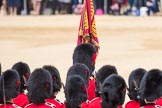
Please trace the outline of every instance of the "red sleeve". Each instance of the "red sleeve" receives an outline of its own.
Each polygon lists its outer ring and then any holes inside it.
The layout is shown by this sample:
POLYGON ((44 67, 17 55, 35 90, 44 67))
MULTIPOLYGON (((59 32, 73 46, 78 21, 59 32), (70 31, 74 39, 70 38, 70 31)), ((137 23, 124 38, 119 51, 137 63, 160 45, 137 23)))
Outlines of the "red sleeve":
POLYGON ((66 108, 65 104, 62 104, 60 108, 66 108))
POLYGON ((62 104, 61 108, 66 108, 66 106, 65 102, 63 103, 62 104))
POLYGON ((95 87, 96 89, 95 84, 95 79, 94 78, 90 78, 89 80, 89 84, 87 92, 89 93, 87 93, 88 95, 88 100, 91 100, 95 98, 96 97, 95 94, 95 87))
POLYGON ((81 105, 81 108, 88 108, 89 103, 85 102, 84 101, 81 105))
POLYGON ((156 101, 156 105, 158 105, 162 106, 162 98, 160 98, 156 101))
POLYGON ((47 101, 45 102, 49 102, 55 105, 56 105, 57 108, 61 108, 63 104, 56 99, 54 98, 49 98, 45 100, 47 101))
POLYGON ((102 108, 101 105, 101 99, 102 98, 98 97, 94 99, 89 102, 88 108, 102 108))
POLYGON ((31 103, 25 106, 24 108, 56 108, 54 107, 59 108, 61 107, 56 107, 53 103, 47 102, 43 103, 38 105, 31 103))
POLYGON ((13 104, 6 104, 5 107, 3 103, 2 105, 1 103, 0 108, 6 108, 4 107, 9 108, 15 108, 15 107, 11 105, 13 104))
POLYGON ((126 102, 125 108, 140 108, 140 103, 134 100, 131 101, 130 100, 127 104, 126 102))
POLYGON ((19 94, 13 101, 13 103, 17 105, 22 107, 23 108, 28 104, 29 104, 28 98, 27 95, 23 94, 19 94))

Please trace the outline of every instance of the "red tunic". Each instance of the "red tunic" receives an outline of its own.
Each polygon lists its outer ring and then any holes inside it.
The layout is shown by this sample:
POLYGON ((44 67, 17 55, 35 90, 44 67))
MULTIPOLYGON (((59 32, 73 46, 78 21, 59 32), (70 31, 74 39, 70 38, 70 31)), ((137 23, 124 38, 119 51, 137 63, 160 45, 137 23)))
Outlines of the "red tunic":
POLYGON ((92 76, 89 80, 89 85, 87 91, 88 96, 88 100, 91 100, 95 98, 96 97, 95 94, 95 88, 96 90, 95 84, 95 80, 92 76))
POLYGON ((102 98, 100 97, 96 97, 98 98, 95 98, 89 102, 88 108, 102 108, 101 103, 102 98))
POLYGON ((84 102, 81 104, 81 108, 88 108, 89 102, 84 102))
POLYGON ((31 103, 25 106, 24 108, 60 108, 55 106, 57 105, 55 105, 49 102, 45 102, 45 103, 37 105, 33 103, 31 103))
POLYGON ((156 101, 156 105, 158 105, 162 106, 162 98, 160 98, 156 101))
POLYGON ((21 108, 23 108, 15 104, 10 103, 12 104, 6 104, 4 107, 4 104, 0 104, 0 108, 21 108), (5 106, 6 106, 7 107, 5 107, 5 106))
POLYGON ((13 100, 13 104, 14 103, 22 107, 24 107, 28 104, 29 104, 28 98, 27 95, 26 95, 22 93, 21 93, 13 100))
POLYGON ((134 100, 127 102, 125 106, 125 108, 140 108, 140 103, 134 100))
MULTIPOLYGON (((101 97, 97 97, 95 98, 89 102, 89 105, 86 105, 89 107, 82 107, 85 108, 102 108, 101 103, 102 98, 101 97)), ((117 108, 124 108, 122 106, 118 106, 117 108)), ((134 108, 133 106, 132 108, 134 108)))
POLYGON ((63 104, 56 99, 54 98, 50 98, 46 99, 46 102, 52 103, 52 104, 56 105, 57 108, 63 108, 65 106, 63 104))

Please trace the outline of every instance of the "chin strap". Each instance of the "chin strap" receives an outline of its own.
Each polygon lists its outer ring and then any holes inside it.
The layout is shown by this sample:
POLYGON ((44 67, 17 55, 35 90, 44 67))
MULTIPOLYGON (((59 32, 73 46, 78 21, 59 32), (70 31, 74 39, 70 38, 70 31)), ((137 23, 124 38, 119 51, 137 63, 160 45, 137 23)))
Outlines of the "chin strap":
MULTIPOLYGON (((146 103, 146 101, 141 99, 141 97, 138 92, 137 99, 140 103, 141 106, 144 106, 146 103)), ((133 83, 135 87, 134 89, 137 91, 139 91, 139 88, 136 81, 134 80, 133 79, 133 83)))

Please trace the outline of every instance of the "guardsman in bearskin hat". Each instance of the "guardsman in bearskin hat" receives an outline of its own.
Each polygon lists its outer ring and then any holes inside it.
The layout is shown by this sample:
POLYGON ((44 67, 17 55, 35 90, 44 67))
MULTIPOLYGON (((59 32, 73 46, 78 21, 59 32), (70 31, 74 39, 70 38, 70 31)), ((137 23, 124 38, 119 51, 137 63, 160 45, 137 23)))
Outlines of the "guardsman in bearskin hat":
MULTIPOLYGON (((102 84, 107 77, 112 74, 118 74, 116 67, 111 65, 105 65, 101 67, 96 74, 96 81, 95 79, 96 88, 95 93, 96 91, 96 97, 100 97, 100 91, 101 93, 100 89, 99 84, 100 82, 102 84)), ((122 108, 122 106, 118 106, 118 108, 122 108)))
POLYGON ((96 56, 97 51, 96 53, 96 48, 91 44, 87 44, 83 43, 85 44, 81 44, 75 47, 77 48, 74 49, 73 56, 73 64, 78 63, 82 63, 86 65, 87 65, 90 70, 91 74, 92 75, 95 68, 95 63, 97 54, 96 56))
POLYGON ((87 99, 86 83, 85 82, 83 78, 79 75, 71 75, 73 76, 69 76, 66 81, 65 88, 65 99, 66 97, 65 106, 67 108, 81 108, 84 103, 86 103, 87 99))
POLYGON ((17 71, 20 77, 21 86, 20 87, 20 91, 19 95, 15 98, 14 99, 14 103, 22 107, 26 107, 24 106, 27 105, 29 103, 28 98, 25 92, 26 88, 27 89, 26 85, 30 74, 30 69, 28 65, 28 64, 21 62, 17 62, 19 63, 15 63, 12 68, 13 69, 17 71))
POLYGON ((98 97, 90 101, 89 104, 88 108, 117 108, 119 106, 123 105, 125 100, 126 86, 126 84, 124 80, 121 76, 115 74, 111 74, 113 75, 108 76, 104 81, 101 88, 101 97, 98 97))
POLYGON ((95 46, 91 44, 87 44, 83 43, 84 44, 81 44, 75 47, 77 48, 74 49, 73 56, 73 64, 78 63, 82 63, 86 65, 88 66, 86 67, 88 67, 90 71, 90 75, 91 77, 89 79, 88 94, 88 99, 91 100, 96 97, 95 94, 95 81, 94 76, 95 72, 94 71, 95 67, 95 63, 97 55, 97 52, 95 46))
POLYGON ((101 83, 102 84, 107 77, 112 74, 118 74, 117 71, 116 67, 111 65, 105 65, 101 67, 96 74, 96 79, 95 84, 96 82, 96 88, 95 93, 96 91, 96 96, 99 97, 100 95, 100 90, 99 83, 101 83))
POLYGON ((145 69, 141 68, 136 68, 138 69, 133 70, 129 76, 128 82, 129 88, 127 89, 128 91, 128 95, 131 101, 130 100, 127 104, 126 102, 125 108, 138 108, 145 105, 145 104, 144 100, 140 99, 139 96, 139 89, 141 81, 144 75, 147 71, 145 69))
POLYGON ((143 76, 145 77, 143 77, 140 85, 140 89, 139 91, 141 99, 143 99, 145 101, 146 105, 145 104, 144 108, 160 108, 162 107, 155 104, 157 103, 155 103, 157 99, 159 99, 162 95, 162 71, 158 69, 153 69, 149 71, 143 76))
POLYGON ((26 105, 25 108, 54 108, 57 107, 53 104, 49 102, 45 102, 46 99, 51 97, 51 96, 53 93, 53 82, 51 74, 47 70, 39 68, 40 69, 35 69, 31 74, 28 81, 28 96, 30 104, 26 105))
POLYGON ((67 73, 67 77, 66 78, 68 78, 70 76, 75 75, 79 75, 84 79, 86 83, 86 87, 88 87, 90 73, 89 69, 85 64, 79 63, 75 63, 77 64, 72 65, 69 69, 67 73))
POLYGON ((61 87, 62 87, 60 74, 58 70, 55 66, 47 65, 46 65, 42 67, 44 68, 42 69, 45 69, 49 71, 52 77, 53 81, 53 93, 50 98, 46 99, 46 102, 49 102, 54 104, 58 107, 61 107, 63 104, 57 99, 56 98, 56 97, 58 93, 61 89, 61 87))
POLYGON ((2 74, 0 78, 0 108, 21 108, 21 107, 13 103, 13 99, 18 96, 20 89, 20 78, 18 73, 16 72, 18 71, 12 70, 8 70, 3 73, 2 74))

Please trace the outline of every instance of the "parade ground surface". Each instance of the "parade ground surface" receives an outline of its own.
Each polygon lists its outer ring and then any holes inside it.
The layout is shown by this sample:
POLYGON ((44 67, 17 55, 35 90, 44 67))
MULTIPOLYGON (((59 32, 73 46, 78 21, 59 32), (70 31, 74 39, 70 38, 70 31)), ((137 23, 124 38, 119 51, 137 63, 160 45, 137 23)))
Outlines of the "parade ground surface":
MULTIPOLYGON (((54 16, 14 16, 12 17, 8 16, 0 17, 0 61, 2 65, 2 70, 4 71, 7 69, 11 68, 14 63, 21 61, 28 63, 32 71, 36 68, 42 67, 44 65, 53 65, 57 67, 61 75, 62 81, 65 83, 66 74, 68 69, 72 64, 72 57, 73 51, 76 46, 77 40, 78 29, 80 21, 80 16, 72 15, 58 15, 54 16)), ((157 68, 162 69, 162 17, 126 17, 118 16, 120 17, 112 16, 96 16, 95 19, 96 19, 97 31, 100 44, 100 48, 98 57, 96 63, 96 71, 102 66, 108 64, 115 65, 119 73, 127 82, 130 72, 135 69, 140 67, 149 70, 153 68, 157 68)), ((63 90, 59 93, 58 99, 64 102, 64 95, 63 90)), ((128 102, 128 96, 126 100, 128 102)))

